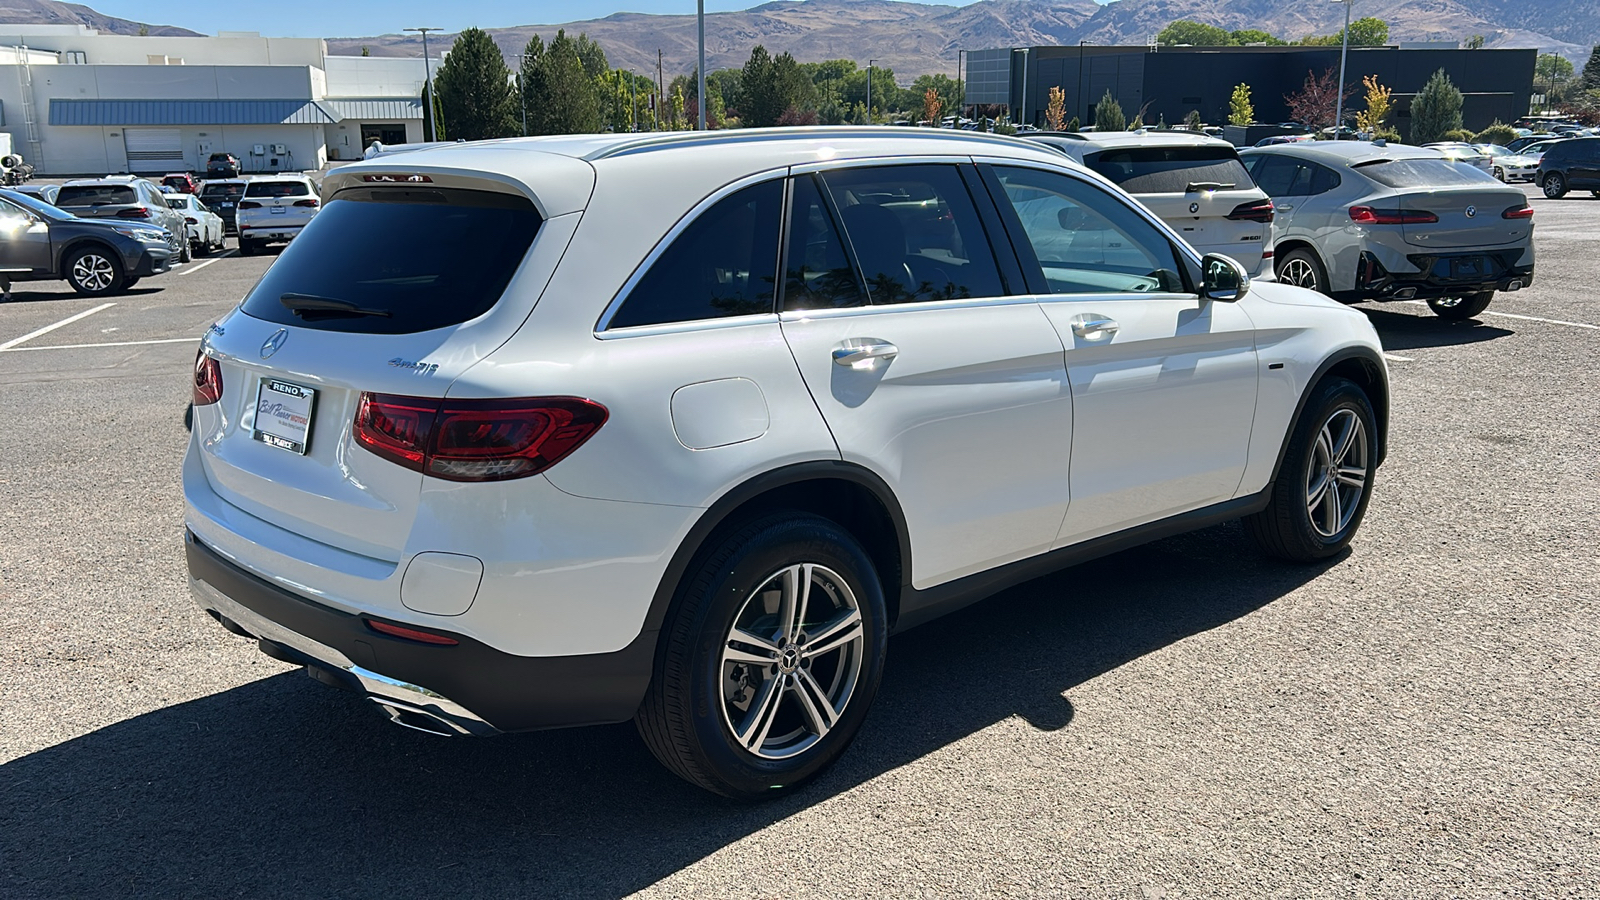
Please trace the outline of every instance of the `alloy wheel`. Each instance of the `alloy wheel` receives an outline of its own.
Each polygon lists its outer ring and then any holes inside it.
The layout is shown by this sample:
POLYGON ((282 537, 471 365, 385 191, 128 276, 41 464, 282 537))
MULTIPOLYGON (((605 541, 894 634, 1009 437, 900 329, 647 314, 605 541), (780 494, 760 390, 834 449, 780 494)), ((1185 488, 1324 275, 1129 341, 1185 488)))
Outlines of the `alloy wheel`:
POLYGON ((1279 276, 1280 280, 1296 286, 1314 290, 1318 289, 1316 272, 1308 260, 1297 258, 1287 260, 1279 276))
POLYGON ((1342 532, 1355 514, 1366 486, 1370 462, 1366 429, 1360 417, 1351 409, 1343 408, 1335 411, 1323 425, 1313 445, 1306 480, 1306 509, 1313 527, 1323 538, 1334 538, 1342 532))
POLYGON ((115 272, 110 261, 101 255, 90 253, 80 256, 74 263, 72 269, 73 279, 85 289, 94 292, 107 290, 115 280, 115 272))
POLYGON ((724 641, 719 668, 723 718, 729 734, 745 751, 766 759, 782 759, 801 754, 824 738, 839 720, 851 700, 861 676, 865 654, 865 632, 859 603, 842 575, 818 564, 801 563, 779 570, 754 590, 735 616, 724 641))

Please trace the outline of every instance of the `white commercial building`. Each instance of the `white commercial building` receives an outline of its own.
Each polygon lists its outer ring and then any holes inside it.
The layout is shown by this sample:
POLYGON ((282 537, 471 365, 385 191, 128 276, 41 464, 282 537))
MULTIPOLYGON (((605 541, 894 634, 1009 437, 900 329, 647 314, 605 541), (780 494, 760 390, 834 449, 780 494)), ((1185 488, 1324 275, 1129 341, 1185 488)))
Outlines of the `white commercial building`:
POLYGON ((329 56, 321 39, 265 38, 253 33, 224 32, 215 37, 144 37, 101 34, 84 26, 0 25, 0 132, 10 133, 13 148, 45 175, 203 171, 209 154, 226 151, 238 157, 247 173, 318 169, 330 160, 356 159, 373 140, 393 143, 422 140, 422 59, 329 56))

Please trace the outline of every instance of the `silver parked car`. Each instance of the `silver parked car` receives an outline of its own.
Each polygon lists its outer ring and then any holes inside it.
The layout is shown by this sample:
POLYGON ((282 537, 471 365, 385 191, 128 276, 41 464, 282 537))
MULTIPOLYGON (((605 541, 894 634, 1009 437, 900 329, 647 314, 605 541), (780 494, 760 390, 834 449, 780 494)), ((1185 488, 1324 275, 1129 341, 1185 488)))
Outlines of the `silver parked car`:
POLYGON ((1091 133, 1041 132, 1027 135, 1028 140, 1045 143, 1118 185, 1167 223, 1201 253, 1221 253, 1240 262, 1251 275, 1271 275, 1273 205, 1265 193, 1254 184, 1231 143, 1197 133, 1182 131, 1091 133))
POLYGON ((1276 267, 1279 279, 1328 294, 1341 301, 1424 299, 1440 317, 1459 320, 1476 316, 1488 306, 1496 291, 1515 291, 1531 283, 1534 272, 1532 211, 1522 190, 1502 184, 1482 171, 1455 163, 1428 149, 1346 141, 1302 143, 1244 150, 1241 155, 1255 182, 1272 197, 1277 211, 1276 267))

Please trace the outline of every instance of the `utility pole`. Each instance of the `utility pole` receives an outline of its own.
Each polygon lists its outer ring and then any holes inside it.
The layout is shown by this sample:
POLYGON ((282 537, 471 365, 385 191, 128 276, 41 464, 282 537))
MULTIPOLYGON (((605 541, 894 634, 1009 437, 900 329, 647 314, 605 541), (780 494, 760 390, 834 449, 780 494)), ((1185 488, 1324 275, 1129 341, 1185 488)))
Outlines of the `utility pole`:
POLYGON ((1078 89, 1078 106, 1080 110, 1080 126, 1089 123, 1090 117, 1084 102, 1085 88, 1083 76, 1084 48, 1087 42, 1080 39, 1079 46, 1078 89))
POLYGON ((705 25, 704 0, 697 0, 698 38, 698 74, 697 83, 698 105, 698 129, 702 131, 707 130, 706 74, 705 25))
POLYGON ((959 101, 956 124, 959 128, 960 119, 965 117, 965 106, 966 108, 964 86, 962 76, 962 66, 963 56, 966 51, 958 48, 957 90, 959 101))
POLYGON ((636 133, 638 130, 637 117, 637 92, 636 75, 630 68, 629 72, 630 98, 630 133, 636 133))
POLYGON ((425 93, 428 99, 429 108, 425 112, 427 121, 429 125, 427 139, 431 141, 437 141, 437 126, 435 112, 437 105, 431 85, 431 62, 428 49, 428 33, 444 30, 436 27, 403 28, 405 32, 420 33, 422 37, 425 68, 425 93))
POLYGON ((1342 35, 1342 43, 1339 82, 1336 86, 1336 116, 1334 124, 1334 140, 1342 140, 1342 105, 1346 72, 1346 61, 1349 44, 1349 30, 1352 0, 1334 0, 1334 2, 1342 2, 1345 7, 1345 23, 1342 35))

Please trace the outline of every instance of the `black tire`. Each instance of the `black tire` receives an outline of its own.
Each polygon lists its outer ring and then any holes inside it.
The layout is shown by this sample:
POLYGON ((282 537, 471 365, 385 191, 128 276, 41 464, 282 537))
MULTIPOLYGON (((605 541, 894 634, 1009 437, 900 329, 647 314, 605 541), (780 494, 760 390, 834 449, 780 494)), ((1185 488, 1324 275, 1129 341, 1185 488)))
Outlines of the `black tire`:
POLYGON ((123 290, 129 290, 139 283, 141 277, 126 277, 123 283, 123 290))
POLYGON ((212 246, 204 241, 194 243, 192 251, 192 255, 197 256, 208 256, 212 250, 212 246))
POLYGON ((1325 267, 1315 253, 1302 247, 1291 251, 1276 260, 1275 271, 1280 281, 1313 290, 1325 294, 1329 294, 1329 280, 1325 267))
POLYGON ((1331 376, 1316 386, 1297 420, 1273 487, 1268 508, 1243 519, 1244 527, 1261 550, 1271 556, 1298 562, 1314 562, 1343 552, 1360 526, 1371 495, 1378 435, 1371 403, 1363 389, 1347 379, 1331 376), (1361 427, 1342 457, 1338 457, 1343 429, 1338 425, 1353 418, 1361 427), (1347 461, 1345 480, 1329 480, 1330 465, 1347 461), (1363 470, 1358 496, 1350 497, 1355 467, 1363 470), (1325 491, 1317 493, 1316 484, 1324 484, 1325 491), (1313 507, 1321 520, 1313 522, 1313 507), (1332 441, 1322 438, 1325 429, 1332 441))
POLYGON ((241 256, 254 256, 258 251, 257 244, 253 241, 248 241, 241 238, 238 242, 239 252, 241 256))
POLYGON ((193 260, 190 243, 185 236, 181 244, 179 254, 179 263, 187 263, 193 260))
POLYGON ((1495 178, 1503 183, 1507 182, 1507 178, 1504 169, 1498 165, 1493 168, 1493 175, 1495 178))
POLYGON ((1440 318, 1451 321, 1462 321, 1474 318, 1484 312, 1494 297, 1494 291, 1487 291, 1456 298, 1431 298, 1427 301, 1430 308, 1440 318))
POLYGON ((651 684, 635 722, 647 746, 667 768, 691 783, 724 796, 744 800, 777 797, 816 776, 841 755, 854 738, 878 690, 886 650, 887 616, 882 590, 870 558, 850 534, 830 520, 797 511, 781 511, 746 522, 713 539, 687 572, 662 630, 651 684), (801 565, 810 565, 810 599, 793 643, 786 643, 782 626, 788 606, 773 596, 779 578, 801 565), (761 661, 759 665, 724 658, 733 644, 755 649, 761 661), (829 633, 850 637, 844 645, 808 656, 805 649, 829 642, 829 633), (763 645, 731 637, 736 624, 771 644, 763 645), (828 728, 810 726, 830 713, 837 717, 828 728), (745 725, 750 744, 741 743, 736 729, 745 725))
POLYGON ((1545 197, 1551 199, 1558 199, 1564 196, 1568 190, 1566 179, 1559 173, 1548 173, 1541 185, 1545 197))
POLYGON ((101 246, 93 245, 74 250, 67 258, 63 267, 65 279, 77 293, 88 296, 103 296, 120 292, 126 285, 126 275, 117 254, 101 246))

